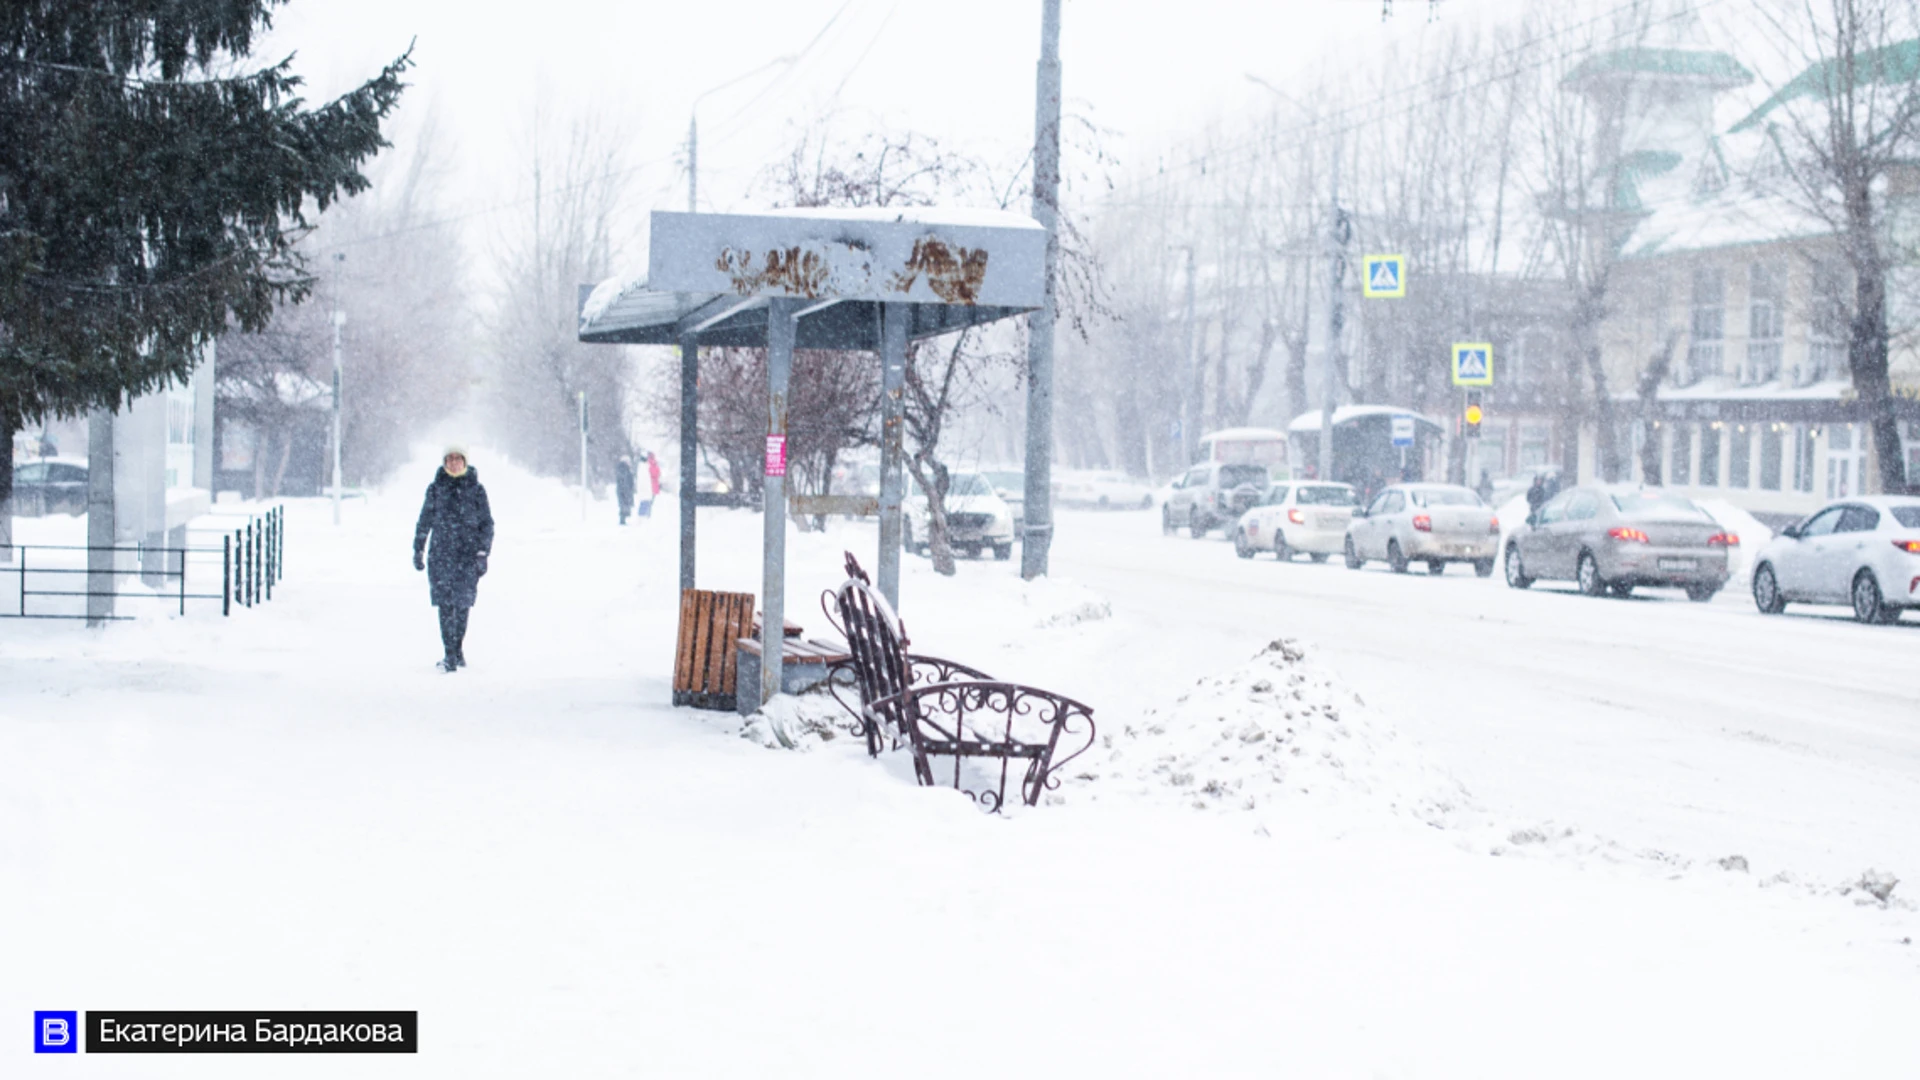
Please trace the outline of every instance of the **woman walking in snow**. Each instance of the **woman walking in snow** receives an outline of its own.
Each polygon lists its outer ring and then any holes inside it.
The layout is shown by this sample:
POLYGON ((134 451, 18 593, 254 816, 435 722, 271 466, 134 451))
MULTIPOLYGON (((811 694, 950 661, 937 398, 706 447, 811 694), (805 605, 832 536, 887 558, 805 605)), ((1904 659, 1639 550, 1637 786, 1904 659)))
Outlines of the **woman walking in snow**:
POLYGON ((442 465, 427 490, 414 538, 414 563, 416 570, 428 570, 432 604, 438 608, 445 655, 439 667, 448 674, 466 665, 462 649, 470 610, 477 598, 477 580, 486 573, 494 526, 487 495, 477 478, 477 471, 468 465, 463 447, 448 447, 442 465))

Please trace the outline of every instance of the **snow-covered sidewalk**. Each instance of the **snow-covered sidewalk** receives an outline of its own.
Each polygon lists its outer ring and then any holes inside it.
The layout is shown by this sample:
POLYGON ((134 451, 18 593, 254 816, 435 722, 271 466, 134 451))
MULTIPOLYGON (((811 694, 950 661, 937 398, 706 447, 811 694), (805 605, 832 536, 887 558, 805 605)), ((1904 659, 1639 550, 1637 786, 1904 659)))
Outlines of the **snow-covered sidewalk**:
MULTIPOLYGON (((1123 595, 1104 596, 1061 580, 1022 585, 1012 563, 966 563, 951 581, 908 559, 902 611, 918 647, 1089 700, 1106 737, 1042 810, 989 817, 952 791, 914 789, 896 760, 871 761, 845 738, 796 754, 741 737, 738 717, 667 708, 677 567, 671 514, 620 529, 605 503, 583 524, 575 495, 477 456, 501 528, 459 675, 435 672, 436 623, 407 555, 425 469, 331 525, 322 502, 289 506, 288 579, 274 603, 230 618, 153 619, 100 632, 41 624, 0 625, 0 1013, 24 1025, 33 1008, 418 1008, 421 1055, 353 1060, 354 1076, 486 1076, 1786 1076, 1920 1072, 1920 964, 1911 905, 1759 883, 1739 870, 1675 869, 1566 838, 1530 834, 1487 813, 1305 643, 1257 644, 1179 680, 1112 664, 1115 638, 1154 632, 1123 595)), ((338 1060, 88 1056, 70 1065, 96 1076, 339 1075, 338 1060)), ((871 557, 871 525, 792 536, 789 613, 817 633, 817 593, 837 582, 840 550, 871 557)), ((702 587, 756 589, 760 520, 743 512, 703 516, 702 587)))

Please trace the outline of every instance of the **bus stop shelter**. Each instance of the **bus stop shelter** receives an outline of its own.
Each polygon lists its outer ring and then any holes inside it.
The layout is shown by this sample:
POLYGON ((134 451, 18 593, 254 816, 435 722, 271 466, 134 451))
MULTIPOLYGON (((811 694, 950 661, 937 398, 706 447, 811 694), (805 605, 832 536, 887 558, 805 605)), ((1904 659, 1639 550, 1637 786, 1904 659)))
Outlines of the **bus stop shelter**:
POLYGON ((904 491, 902 439, 906 356, 909 342, 1032 311, 1043 303, 1046 230, 1031 218, 1009 211, 919 208, 799 209, 752 214, 652 213, 646 275, 609 279, 583 291, 578 336, 583 343, 677 345, 681 355, 680 470, 680 585, 695 588, 696 508, 707 501, 697 491, 698 350, 703 346, 756 347, 767 352, 767 439, 764 475, 761 702, 778 692, 782 672, 785 582, 787 388, 795 348, 878 353, 882 367, 882 464, 876 585, 896 607, 901 549, 900 506, 904 491))

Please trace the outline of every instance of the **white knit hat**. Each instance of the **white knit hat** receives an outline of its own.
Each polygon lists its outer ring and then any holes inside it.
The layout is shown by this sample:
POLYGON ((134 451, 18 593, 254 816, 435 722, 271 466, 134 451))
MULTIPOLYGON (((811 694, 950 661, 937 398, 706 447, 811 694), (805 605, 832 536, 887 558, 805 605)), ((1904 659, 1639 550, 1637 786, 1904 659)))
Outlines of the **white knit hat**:
POLYGON ((455 455, 470 459, 464 446, 459 443, 452 443, 447 446, 443 452, 442 456, 443 460, 447 457, 455 455))

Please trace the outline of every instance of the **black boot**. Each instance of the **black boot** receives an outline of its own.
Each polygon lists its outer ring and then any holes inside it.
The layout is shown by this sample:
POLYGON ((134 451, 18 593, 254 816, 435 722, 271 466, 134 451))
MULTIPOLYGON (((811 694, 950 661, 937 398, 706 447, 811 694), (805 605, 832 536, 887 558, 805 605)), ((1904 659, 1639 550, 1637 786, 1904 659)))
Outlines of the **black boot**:
POLYGON ((467 664, 464 655, 464 638, 467 628, 470 609, 466 608, 458 608, 455 620, 451 656, 457 668, 464 668, 467 664))
POLYGON ((452 673, 460 667, 459 653, 464 621, 465 609, 443 606, 438 611, 443 643, 444 657, 437 665, 443 672, 452 673))

